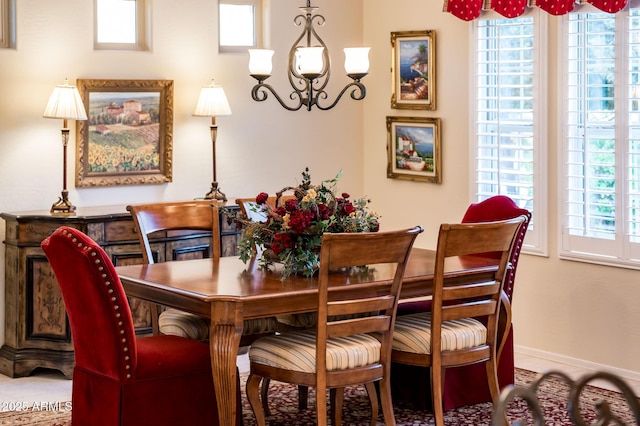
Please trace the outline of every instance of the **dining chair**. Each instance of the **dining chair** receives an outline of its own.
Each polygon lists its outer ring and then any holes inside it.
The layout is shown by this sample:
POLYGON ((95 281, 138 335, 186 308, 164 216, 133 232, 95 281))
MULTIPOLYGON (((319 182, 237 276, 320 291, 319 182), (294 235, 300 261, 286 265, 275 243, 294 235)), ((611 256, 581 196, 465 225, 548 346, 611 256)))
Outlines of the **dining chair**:
MULTIPOLYGON (((217 202, 210 200, 196 200, 192 201, 168 202, 130 205, 126 208, 132 215, 142 249, 143 261, 148 264, 156 263, 153 250, 149 242, 149 235, 157 232, 186 231, 190 230, 203 231, 211 235, 211 244, 203 253, 203 257, 220 258, 220 243, 219 212, 217 202)), ((161 312, 157 309, 152 315, 152 323, 157 318, 157 325, 154 329, 154 334, 167 334, 180 336, 203 341, 209 338, 209 320, 197 315, 172 308, 165 309, 161 312)), ((243 324, 243 334, 240 345, 245 346, 258 337, 276 332, 278 324, 274 317, 257 319, 245 320, 243 324)), ((171 260, 179 260, 179 256, 169 256, 171 260)))
POLYGON ((378 401, 374 383, 379 382, 381 403, 386 425, 395 425, 389 381, 389 367, 392 335, 398 299, 407 260, 415 238, 424 229, 416 227, 405 230, 375 233, 324 233, 322 239, 317 297, 317 320, 315 329, 284 333, 256 340, 249 349, 250 371, 246 386, 248 398, 259 426, 265 425, 265 417, 259 395, 259 386, 263 378, 316 388, 316 416, 318 425, 327 425, 327 411, 326 390, 331 389, 331 416, 333 425, 340 425, 344 387, 365 384, 372 406, 372 426, 377 420, 378 401), (378 281, 376 290, 361 298, 350 298, 348 293, 338 297, 330 289, 337 285, 357 285, 378 281), (392 268, 393 280, 381 280, 374 269, 381 264, 392 268), (380 332, 380 340, 368 333, 380 332))
POLYGON ((397 317, 393 335, 392 362, 431 368, 431 391, 433 411, 436 425, 443 426, 443 391, 445 374, 448 368, 479 363, 485 364, 487 380, 484 385, 489 389, 492 401, 497 401, 500 390, 497 374, 498 327, 501 300, 518 234, 527 217, 522 216, 502 221, 479 223, 441 224, 439 232, 435 264, 431 306, 429 311, 397 317), (459 282, 444 286, 447 259, 454 257, 481 256, 491 260, 495 255, 487 256, 486 253, 499 254, 498 269, 485 278, 467 282, 459 282))
MULTIPOLYGON (((199 425, 218 425, 217 405, 212 376, 209 346, 205 343, 177 336, 156 336, 137 338, 127 297, 110 258, 97 243, 77 229, 61 226, 41 243, 59 285, 70 324, 75 358, 72 388, 72 424, 87 426, 132 426, 146 424, 157 426, 172 426, 180 424, 199 425)), ((235 423, 243 424, 239 414, 235 423)))
MULTIPOLYGON (((504 287, 504 294, 509 302, 501 305, 502 313, 498 330, 498 380, 501 388, 515 383, 515 369, 513 339, 514 330, 511 324, 511 310, 516 273, 523 244, 531 217, 531 212, 518 206, 511 198, 503 195, 497 195, 476 203, 470 204, 463 216, 462 223, 490 222, 525 216, 526 220, 520 228, 510 261, 511 267, 507 272, 504 287)), ((443 402, 445 410, 491 401, 489 389, 483 384, 487 381, 486 370, 482 364, 473 364, 449 369, 445 379, 443 402)), ((420 407, 427 407, 432 399, 429 391, 430 369, 406 365, 392 364, 392 387, 395 397, 401 400, 408 401, 420 407), (407 386, 407 381, 425 383, 422 387, 407 386)), ((398 316, 430 310, 431 300, 399 303, 398 316)))

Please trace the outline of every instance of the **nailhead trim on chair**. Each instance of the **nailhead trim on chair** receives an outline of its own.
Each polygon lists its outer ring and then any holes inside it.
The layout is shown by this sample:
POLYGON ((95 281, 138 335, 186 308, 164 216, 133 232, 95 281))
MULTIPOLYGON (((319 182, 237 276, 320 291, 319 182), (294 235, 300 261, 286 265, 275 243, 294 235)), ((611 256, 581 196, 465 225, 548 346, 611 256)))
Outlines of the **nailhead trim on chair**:
MULTIPOLYGON (((103 280, 109 294, 113 294, 115 292, 111 287, 112 282, 108 280, 107 274, 103 272, 104 270, 101 259, 96 258, 93 264, 97 265, 97 269, 100 273, 100 275, 103 280)), ((123 356, 124 366, 127 371, 131 370, 129 351, 129 348, 127 344, 127 338, 123 337, 121 341, 123 348, 124 358, 123 356)), ((98 256, 98 253, 93 248, 86 246, 84 248, 82 243, 78 242, 76 238, 70 232, 62 231, 73 243, 77 243, 78 248, 81 248, 86 251, 90 249, 90 255, 94 257, 98 256)), ((109 298, 112 303, 116 318, 121 318, 121 315, 119 311, 120 307, 117 302, 118 302, 117 297, 113 296, 109 298)), ((126 333, 122 321, 117 321, 120 328, 120 335, 125 335, 126 333)), ((126 378, 131 380, 131 374, 127 373, 126 378)))

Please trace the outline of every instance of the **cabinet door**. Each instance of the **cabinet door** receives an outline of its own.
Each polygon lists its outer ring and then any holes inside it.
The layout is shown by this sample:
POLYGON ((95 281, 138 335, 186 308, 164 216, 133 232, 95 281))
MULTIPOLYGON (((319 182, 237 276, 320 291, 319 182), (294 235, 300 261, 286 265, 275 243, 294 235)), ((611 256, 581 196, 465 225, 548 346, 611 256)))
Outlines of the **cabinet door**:
POLYGON ((175 261, 197 259, 210 258, 213 250, 211 236, 201 237, 189 238, 180 240, 168 241, 165 246, 165 261, 175 261))
MULTIPOLYGON (((53 271, 46 257, 40 249, 30 248, 24 251, 26 272, 26 283, 24 296, 25 318, 21 323, 25 324, 24 333, 24 346, 29 348, 31 342, 37 346, 42 346, 43 341, 62 343, 65 348, 71 341, 71 336, 69 324, 67 319, 61 292, 53 271)), ((72 349, 70 344, 67 349, 72 349)))

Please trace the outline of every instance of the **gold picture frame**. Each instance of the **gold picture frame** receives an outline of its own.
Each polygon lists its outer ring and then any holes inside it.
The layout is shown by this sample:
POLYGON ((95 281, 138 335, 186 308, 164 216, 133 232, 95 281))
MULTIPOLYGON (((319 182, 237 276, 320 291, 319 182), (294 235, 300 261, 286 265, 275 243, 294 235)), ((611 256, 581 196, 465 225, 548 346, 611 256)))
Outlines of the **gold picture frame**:
POLYGON ((418 117, 386 117, 386 124, 388 136, 387 147, 387 155, 388 159, 387 172, 387 178, 436 183, 441 183, 442 174, 441 127, 440 118, 418 117))
POLYGON ((172 182, 173 96, 173 80, 112 80, 78 79, 77 86, 87 112, 88 120, 78 122, 77 126, 76 187, 84 187, 124 185, 157 184, 172 182))
POLYGON ((391 107, 395 109, 436 110, 436 81, 435 64, 436 50, 434 30, 425 30, 423 31, 391 32, 392 60, 392 90, 391 107))

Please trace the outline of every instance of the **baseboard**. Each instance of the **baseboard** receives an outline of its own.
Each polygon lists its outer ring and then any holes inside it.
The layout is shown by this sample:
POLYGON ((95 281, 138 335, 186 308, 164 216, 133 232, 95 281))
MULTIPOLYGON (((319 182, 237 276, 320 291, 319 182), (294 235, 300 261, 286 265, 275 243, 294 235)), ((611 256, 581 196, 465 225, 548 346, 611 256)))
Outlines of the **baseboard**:
POLYGON ((616 375, 625 380, 636 381, 640 381, 640 372, 612 367, 608 365, 600 364, 580 359, 540 350, 518 345, 514 345, 514 352, 518 354, 530 356, 556 363, 560 363, 587 370, 608 372, 616 375))

